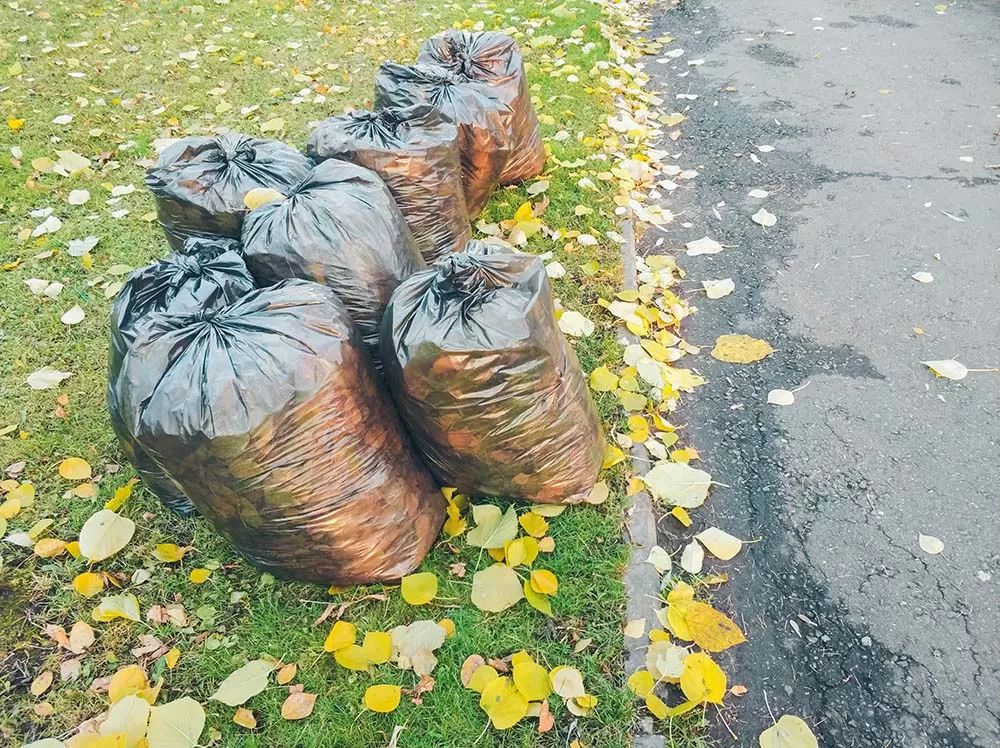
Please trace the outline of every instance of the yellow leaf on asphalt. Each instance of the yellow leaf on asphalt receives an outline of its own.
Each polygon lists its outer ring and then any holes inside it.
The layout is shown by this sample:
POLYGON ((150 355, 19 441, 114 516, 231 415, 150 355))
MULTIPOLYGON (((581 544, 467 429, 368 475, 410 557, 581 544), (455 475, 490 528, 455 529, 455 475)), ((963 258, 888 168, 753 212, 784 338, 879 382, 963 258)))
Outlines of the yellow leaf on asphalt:
POLYGON ((401 687, 395 685, 381 684, 367 687, 364 697, 364 704, 369 710, 379 713, 390 713, 397 708, 401 700, 401 687))
POLYGON ((736 556, 742 548, 743 541, 715 527, 711 527, 695 535, 696 539, 711 553, 716 557, 723 560, 729 560, 736 556))
POLYGON ((726 676, 719 666, 705 653, 697 652, 687 656, 684 661, 684 669, 680 677, 680 687, 688 701, 698 703, 705 702, 721 704, 726 691, 726 676))
POLYGON ((627 638, 637 639, 641 638, 645 635, 646 621, 644 618, 629 620, 624 629, 624 636, 627 638))
POLYGON ((558 591, 558 580, 555 574, 548 570, 533 570, 530 576, 530 585, 535 592, 545 595, 555 595, 558 591))
POLYGON ((962 380, 967 376, 968 370, 966 366, 958 361, 953 359, 941 360, 925 361, 921 362, 926 366, 938 377, 957 381, 962 380))
POLYGON ((795 715, 782 715, 774 725, 763 731, 759 737, 759 748, 819 748, 818 741, 805 721, 795 715))
POLYGON ((692 523, 692 520, 688 512, 682 506, 674 506, 670 513, 673 517, 685 527, 690 527, 692 523))
POLYGON ((535 538, 543 538, 548 530, 548 523, 544 517, 532 511, 524 514, 519 517, 519 522, 522 528, 531 536, 535 538))
POLYGON ((745 335, 728 334, 719 336, 711 353, 714 358, 724 362, 746 364, 758 361, 772 354, 774 350, 771 345, 764 341, 745 335))
POLYGON ((638 670, 628 677, 628 687, 638 697, 643 698, 653 691, 656 682, 652 674, 647 670, 638 670))
POLYGON ((97 594, 104 589, 104 580, 102 576, 96 573, 90 572, 83 572, 75 577, 73 581, 73 589, 80 595, 86 598, 97 594))
POLYGON ((430 572, 423 572, 404 576, 401 580, 401 597, 409 604, 415 606, 425 605, 433 600, 438 590, 438 580, 435 574, 430 572))
POLYGON ((703 504, 707 497, 712 480, 709 473, 692 467, 685 463, 673 463, 661 462, 643 476, 643 481, 655 498, 661 499, 673 505, 688 508, 695 508, 703 504))
POLYGON ((528 701, 537 701, 547 698, 551 691, 551 685, 548 672, 546 669, 531 660, 514 663, 512 675, 514 685, 528 701))
POLYGON ((327 652, 334 652, 340 649, 356 643, 357 633, 355 625, 349 622, 340 620, 335 622, 324 643, 324 650, 327 652))
POLYGON ((85 480, 92 477, 92 469, 88 462, 81 458, 71 457, 63 460, 59 466, 59 473, 62 478, 69 480, 85 480))
POLYGON ((727 616, 706 603, 695 601, 683 605, 682 610, 684 621, 691 635, 690 639, 703 649, 709 652, 719 652, 746 641, 744 634, 734 622, 727 616))
POLYGON ((373 664, 382 664, 389 661, 391 657, 392 643, 390 634, 386 632, 373 631, 365 634, 362 645, 363 651, 368 661, 373 664))
POLYGON ((660 698, 650 691, 645 696, 645 704, 647 708, 654 717, 658 719, 665 719, 669 713, 669 708, 660 698))

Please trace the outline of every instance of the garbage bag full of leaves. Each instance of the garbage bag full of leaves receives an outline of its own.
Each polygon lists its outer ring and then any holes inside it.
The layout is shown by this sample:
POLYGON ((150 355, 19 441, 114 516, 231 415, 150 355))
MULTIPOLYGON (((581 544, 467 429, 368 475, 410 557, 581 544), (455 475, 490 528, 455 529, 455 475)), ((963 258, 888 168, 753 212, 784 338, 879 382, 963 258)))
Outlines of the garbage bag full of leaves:
POLYGON ((473 240, 466 251, 446 257, 402 283, 395 292, 384 317, 381 343, 386 379, 405 424, 432 471, 441 482, 464 493, 495 495, 547 503, 572 503, 584 499, 595 484, 603 460, 605 444, 598 416, 577 358, 556 323, 550 286, 542 261, 531 255, 511 253, 473 240))
POLYGON ((511 153, 507 132, 507 124, 512 111, 508 105, 495 97, 487 86, 454 73, 440 66, 427 64, 407 65, 383 62, 375 79, 375 108, 396 107, 429 104, 438 108, 457 126, 466 204, 471 217, 477 216, 483 209, 497 183, 511 153))
POLYGON ((388 107, 374 112, 356 111, 324 120, 309 136, 307 153, 317 161, 335 158, 346 160, 375 171, 385 182, 406 219, 418 248, 425 260, 430 263, 441 256, 461 249, 470 236, 469 216, 464 197, 457 128, 441 111, 429 104, 402 108, 388 107))
POLYGON ((252 564, 281 577, 324 583, 359 584, 397 579, 417 566, 434 541, 444 519, 444 502, 429 472, 417 459, 388 396, 381 388, 369 356, 344 306, 331 289, 308 281, 289 280, 255 292, 211 315, 179 316, 157 315, 126 357, 119 387, 131 428, 143 448, 174 477, 199 510, 252 564))
POLYGON ((512 151, 500 177, 501 184, 511 184, 523 181, 541 173, 544 167, 545 153, 538 120, 530 97, 521 54, 516 42, 508 35, 497 32, 473 32, 450 29, 435 35, 423 44, 416 62, 440 65, 470 80, 484 83, 496 98, 508 105, 509 111, 506 117, 506 128, 512 151))
POLYGON ((377 357, 379 326, 384 310, 392 293, 400 282, 425 266, 403 216, 382 180, 372 171, 349 162, 331 159, 318 165, 302 183, 292 189, 285 200, 268 203, 250 212, 245 221, 243 233, 245 258, 252 274, 262 287, 290 278, 310 280, 331 287, 350 313, 373 357, 377 357))
POLYGON ((185 255, 175 254, 133 272, 117 296, 111 310, 107 401, 112 427, 127 457, 142 479, 145 486, 169 508, 182 515, 191 514, 193 507, 180 488, 135 441, 126 426, 126 419, 116 392, 116 386, 125 356, 137 337, 154 313, 193 314, 227 305, 255 289, 255 284, 239 254, 235 250, 239 243, 191 238, 185 244, 185 255))
POLYGON ((157 165, 147 172, 145 181, 156 201, 158 218, 172 249, 181 252, 185 238, 193 236, 239 238, 246 209, 242 198, 253 188, 270 188, 282 192, 300 182, 308 173, 312 166, 307 157, 284 143, 237 134, 224 134, 213 137, 185 137, 172 144, 161 153, 157 165))

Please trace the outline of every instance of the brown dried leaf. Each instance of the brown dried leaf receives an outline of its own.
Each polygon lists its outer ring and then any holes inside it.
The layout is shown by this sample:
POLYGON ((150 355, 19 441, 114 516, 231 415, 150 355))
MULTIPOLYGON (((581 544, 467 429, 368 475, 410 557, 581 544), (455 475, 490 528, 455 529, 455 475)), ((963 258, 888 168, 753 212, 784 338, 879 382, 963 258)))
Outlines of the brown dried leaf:
POLYGON ((313 710, 316 698, 316 694, 310 694, 302 692, 291 693, 282 704, 281 713, 282 718, 286 720, 297 720, 306 718, 310 716, 313 710))

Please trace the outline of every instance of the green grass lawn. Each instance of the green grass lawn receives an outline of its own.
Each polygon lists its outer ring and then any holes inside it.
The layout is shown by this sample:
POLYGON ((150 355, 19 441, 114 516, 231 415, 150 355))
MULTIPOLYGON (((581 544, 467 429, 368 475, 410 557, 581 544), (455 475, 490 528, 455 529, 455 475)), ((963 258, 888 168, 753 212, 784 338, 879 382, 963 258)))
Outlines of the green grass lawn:
MULTIPOLYGON (((107 285, 167 251, 141 178, 156 140, 219 128, 273 136, 303 147, 312 121, 371 102, 374 71, 382 60, 411 61, 422 39, 453 24, 485 29, 514 28, 524 48, 544 133, 563 168, 550 160, 547 225, 602 235, 613 227, 613 187, 596 177, 607 163, 585 160, 601 151, 599 135, 612 103, 592 67, 607 56, 600 8, 582 0, 517 0, 502 3, 336 2, 127 2, 17 2, 0 7, 0 353, 0 467, 25 461, 20 478, 37 486, 36 503, 10 520, 8 532, 26 530, 43 518, 54 521, 46 535, 72 541, 85 521, 133 475, 127 465, 113 475, 103 466, 123 461, 105 414, 107 285), (96 499, 70 497, 56 467, 67 456, 84 457, 104 476, 96 499), (58 159, 58 149, 90 157, 94 169, 72 179, 46 172, 40 158, 58 159), (31 391, 24 378, 45 365, 74 374, 55 390, 31 391), (27 278, 58 280, 66 286, 57 300, 29 293, 27 278), (67 253, 69 241, 98 236, 90 267, 67 253), (29 213, 47 207, 63 224, 53 235, 29 236, 42 219, 29 213), (83 323, 67 328, 59 317, 76 303, 87 312, 83 323), (90 190, 89 203, 69 206, 66 198, 72 189, 90 190), (135 192, 112 199, 115 185, 135 185, 135 192), (576 180, 593 177, 597 189, 582 191, 576 180), (591 215, 575 216, 579 203, 595 209, 591 215)), ((392 588, 353 589, 332 597, 321 587, 276 581, 243 563, 205 520, 174 518, 140 487, 121 511, 139 524, 135 538, 123 552, 98 566, 128 585, 134 570, 148 569, 151 578, 134 589, 144 614, 153 604, 182 603, 188 615, 187 627, 121 622, 94 624, 98 639, 84 658, 80 677, 34 697, 27 691, 34 676, 65 659, 42 629, 88 619, 99 597, 84 601, 69 584, 85 566, 66 555, 48 561, 12 544, 0 543, 0 743, 13 745, 44 736, 67 736, 76 725, 106 709, 105 695, 89 690, 91 682, 137 660, 130 652, 140 634, 152 634, 183 652, 177 668, 164 673, 164 701, 188 695, 204 702, 222 679, 249 658, 267 655, 300 665, 296 681, 320 696, 311 718, 285 722, 278 714, 288 688, 273 685, 248 703, 260 725, 252 732, 232 723, 233 708, 205 701, 209 721, 201 742, 230 746, 386 746, 395 725, 405 725, 399 748, 566 746, 576 737, 588 748, 625 747, 635 714, 621 669, 624 547, 621 540, 623 474, 612 474, 613 499, 601 507, 573 508, 551 522, 557 550, 541 560, 562 582, 551 620, 522 603, 500 615, 486 615, 469 604, 470 575, 491 560, 462 541, 439 544, 421 568, 435 571, 443 583, 437 601, 424 608, 409 607, 392 588), (386 716, 364 711, 361 695, 371 683, 390 682, 413 688, 416 677, 384 664, 372 675, 341 670, 321 648, 330 624, 312 625, 330 602, 352 603, 343 615, 365 632, 426 618, 452 618, 458 631, 440 650, 434 691, 386 716), (592 717, 574 718, 553 698, 556 727, 545 735, 536 734, 533 719, 502 733, 489 728, 476 694, 462 688, 457 672, 468 654, 503 657, 522 649, 547 666, 574 664, 600 702, 592 717), (160 564, 151 553, 163 541, 197 548, 177 566, 160 564), (186 578, 191 567, 216 567, 209 581, 197 587, 186 578), (465 579, 448 575, 449 564, 467 563, 465 579), (573 651, 581 638, 593 640, 580 654, 573 651)), ((597 299, 612 295, 621 282, 617 247, 607 242, 583 248, 538 234, 526 250, 554 253, 570 272, 554 286, 565 305, 598 319, 597 299), (580 270, 595 259, 597 272, 580 270)), ((577 345, 585 369, 621 359, 610 325, 577 345)), ((521 187, 497 191, 482 220, 508 219, 528 196, 521 187)), ((614 397, 603 394, 598 402, 609 423, 618 411, 614 397)))

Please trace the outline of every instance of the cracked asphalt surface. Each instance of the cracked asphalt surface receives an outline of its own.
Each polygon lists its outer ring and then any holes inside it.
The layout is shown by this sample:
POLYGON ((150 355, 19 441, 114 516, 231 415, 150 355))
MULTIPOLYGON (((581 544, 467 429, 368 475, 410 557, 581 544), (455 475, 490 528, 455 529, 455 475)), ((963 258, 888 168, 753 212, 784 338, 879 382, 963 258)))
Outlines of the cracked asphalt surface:
MULTIPOLYGON (((645 67, 664 96, 663 111, 689 111, 680 141, 664 143, 682 168, 699 171, 664 200, 677 217, 666 233, 648 231, 639 248, 651 253, 708 235, 727 246, 722 254, 683 259, 700 312, 687 324, 688 341, 710 348, 717 335, 736 331, 768 340, 778 351, 763 363, 740 367, 699 355, 696 368, 710 380, 677 414, 718 485, 698 518, 756 542, 731 562, 712 565, 732 577, 715 598, 740 621, 750 641, 720 656, 731 680, 751 689, 743 698, 730 697, 713 733, 720 745, 756 746, 758 733, 784 712, 805 717, 825 748, 995 748, 1000 745, 1000 372, 974 372, 961 382, 935 379, 919 361, 955 357, 971 368, 1000 367, 1000 168, 1000 106, 1000 2, 961 0, 939 15, 933 3, 856 0, 684 0, 654 8, 651 36, 670 33, 683 56, 650 58, 645 67), (696 298, 701 279, 729 278, 736 282, 736 292, 718 301, 696 298), (926 555, 918 546, 918 533, 937 535, 946 545, 942 555, 926 555), (766 405, 768 390, 800 389, 791 407, 766 405), (767 230, 749 219, 763 205, 779 219, 767 230), (930 285, 910 278, 918 270, 934 274, 930 285), (755 187, 773 193, 762 201, 746 196, 755 187)), ((658 522, 665 546, 676 549, 687 535, 668 516, 658 522)))

